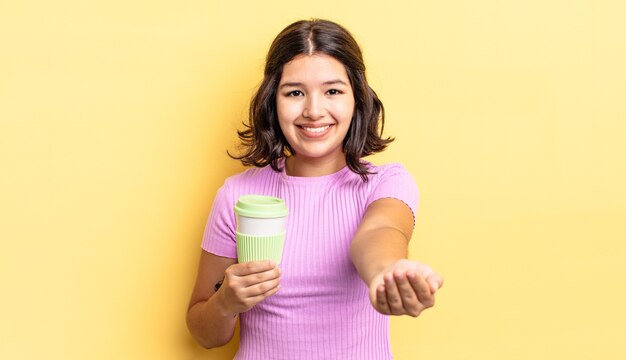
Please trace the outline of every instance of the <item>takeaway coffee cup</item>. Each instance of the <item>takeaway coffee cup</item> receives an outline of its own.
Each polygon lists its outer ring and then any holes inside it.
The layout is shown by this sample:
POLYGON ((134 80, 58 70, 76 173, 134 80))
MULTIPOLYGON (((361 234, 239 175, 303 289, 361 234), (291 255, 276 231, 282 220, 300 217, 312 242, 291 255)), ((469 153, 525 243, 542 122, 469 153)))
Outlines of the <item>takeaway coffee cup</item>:
POLYGON ((285 227, 288 210, 283 200, 275 197, 256 195, 243 195, 238 200, 234 208, 236 216, 236 235, 238 259, 239 263, 251 261, 272 260, 278 265, 281 261, 285 237, 285 227))

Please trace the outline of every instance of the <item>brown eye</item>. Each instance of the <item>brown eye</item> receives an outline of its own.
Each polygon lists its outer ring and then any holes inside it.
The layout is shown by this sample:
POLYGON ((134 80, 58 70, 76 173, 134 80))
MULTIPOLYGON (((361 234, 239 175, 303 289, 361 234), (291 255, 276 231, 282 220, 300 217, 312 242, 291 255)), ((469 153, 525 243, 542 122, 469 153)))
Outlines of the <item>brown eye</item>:
POLYGON ((335 89, 331 89, 326 92, 330 95, 335 95, 343 93, 339 90, 335 89))
POLYGON ((298 90, 295 90, 290 92, 286 95, 289 96, 302 96, 303 94, 302 92, 298 90))

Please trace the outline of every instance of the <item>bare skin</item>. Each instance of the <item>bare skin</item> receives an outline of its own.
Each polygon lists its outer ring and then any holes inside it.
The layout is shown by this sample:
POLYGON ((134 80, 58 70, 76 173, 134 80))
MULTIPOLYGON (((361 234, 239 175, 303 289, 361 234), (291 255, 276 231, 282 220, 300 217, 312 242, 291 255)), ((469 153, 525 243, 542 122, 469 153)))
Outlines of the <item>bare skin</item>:
POLYGON ((351 258, 361 277, 368 285, 370 290, 370 301, 373 307, 382 314, 418 316, 422 311, 434 305, 434 294, 443 285, 443 278, 426 265, 407 259, 407 253, 408 243, 413 231, 413 217, 411 211, 407 205, 397 199, 385 198, 373 202, 368 208, 351 244, 351 258))
MULTIPOLYGON (((370 289, 370 301, 373 307, 382 314, 418 316, 424 310, 434 305, 434 295, 443 283, 442 278, 429 267, 416 261, 406 259, 408 242, 411 236, 413 227, 413 218, 409 207, 397 199, 379 199, 369 206, 352 242, 350 254, 357 270, 370 289)), ((238 314, 246 311, 277 292, 280 288, 281 270, 271 261, 253 262, 238 264, 235 259, 220 257, 203 251, 201 257, 195 286, 191 298, 187 315, 187 323, 190 331, 200 344, 207 348, 222 346, 229 342, 233 336, 238 314), (222 284, 216 292, 214 285, 223 280, 222 284)))
POLYGON ((191 298, 187 314, 187 324, 191 333, 202 346, 209 348, 225 345, 233 336, 238 314, 247 311, 260 302, 279 291, 281 270, 271 261, 236 263, 236 259, 221 257, 202 251, 196 282, 191 298), (215 285, 224 279, 219 289, 215 292, 215 285))
MULTIPOLYGON (((286 161, 286 173, 291 176, 321 176, 335 173, 347 165, 341 144, 349 128, 355 105, 354 95, 345 67, 338 60, 323 54, 298 56, 284 65, 276 101, 276 110, 281 130, 295 152, 286 161)), ((413 216, 408 206, 397 199, 379 199, 369 206, 351 244, 350 256, 360 276, 369 287, 372 306, 383 314, 418 316, 421 311, 434 305, 434 294, 442 283, 442 278, 426 265, 407 259, 408 242, 413 232, 413 216)), ((187 323, 190 331, 200 344, 208 348, 224 345, 232 338, 238 314, 246 311, 277 292, 280 287, 281 270, 269 261, 237 264, 235 259, 221 257, 203 252, 187 315, 187 323), (213 288, 223 277, 223 283, 217 291, 213 288)))

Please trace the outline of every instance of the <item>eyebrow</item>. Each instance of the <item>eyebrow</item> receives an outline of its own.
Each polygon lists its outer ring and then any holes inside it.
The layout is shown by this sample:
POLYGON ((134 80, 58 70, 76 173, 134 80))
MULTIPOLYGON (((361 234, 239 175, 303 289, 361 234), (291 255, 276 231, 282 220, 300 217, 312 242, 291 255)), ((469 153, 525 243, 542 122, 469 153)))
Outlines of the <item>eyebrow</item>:
MULTIPOLYGON (((324 85, 331 85, 340 84, 345 86, 349 85, 347 83, 342 80, 338 79, 334 79, 336 80, 330 80, 323 83, 321 84, 324 85)), ((280 85, 279 88, 290 87, 299 87, 303 85, 302 83, 298 82, 287 82, 280 85)))

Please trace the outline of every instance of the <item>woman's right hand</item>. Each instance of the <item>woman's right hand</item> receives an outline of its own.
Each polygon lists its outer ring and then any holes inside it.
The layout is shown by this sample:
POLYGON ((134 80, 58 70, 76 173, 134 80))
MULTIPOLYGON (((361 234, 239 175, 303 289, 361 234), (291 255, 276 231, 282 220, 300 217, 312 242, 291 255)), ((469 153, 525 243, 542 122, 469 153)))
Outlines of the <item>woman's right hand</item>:
POLYGON ((247 311, 260 302, 276 293, 280 287, 280 282, 281 270, 272 260, 255 262, 237 263, 230 266, 225 270, 223 282, 216 294, 220 300, 221 305, 226 313, 234 316, 240 313, 247 311))

